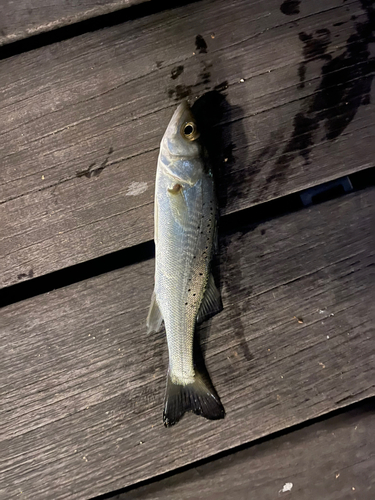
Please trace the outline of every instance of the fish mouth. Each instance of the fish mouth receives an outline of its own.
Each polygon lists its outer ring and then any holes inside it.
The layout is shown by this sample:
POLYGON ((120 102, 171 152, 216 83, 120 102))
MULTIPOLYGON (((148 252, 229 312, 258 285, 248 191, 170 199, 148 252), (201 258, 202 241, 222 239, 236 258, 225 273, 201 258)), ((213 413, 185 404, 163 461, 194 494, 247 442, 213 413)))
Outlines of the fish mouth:
POLYGON ((192 112, 190 107, 187 101, 185 100, 181 102, 177 108, 172 118, 172 121, 179 122, 184 114, 187 113, 191 116, 192 116, 192 112))
POLYGON ((188 102, 185 100, 179 104, 173 115, 165 133, 165 137, 174 135, 178 131, 181 129, 182 124, 186 122, 195 121, 195 119, 188 102))

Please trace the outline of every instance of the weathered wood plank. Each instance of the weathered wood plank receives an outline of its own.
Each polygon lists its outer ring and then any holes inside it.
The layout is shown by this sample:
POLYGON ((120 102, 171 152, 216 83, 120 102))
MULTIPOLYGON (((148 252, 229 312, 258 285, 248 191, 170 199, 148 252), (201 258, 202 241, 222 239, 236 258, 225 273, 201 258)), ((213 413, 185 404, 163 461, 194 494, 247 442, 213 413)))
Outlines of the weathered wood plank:
POLYGON ((2 287, 152 239, 153 228, 153 191, 158 144, 179 98, 189 93, 191 100, 225 81, 227 100, 217 133, 217 148, 224 144, 223 154, 228 160, 224 165, 219 191, 223 213, 228 213, 326 181, 372 165, 375 151, 374 104, 369 103, 371 84, 371 60, 369 46, 371 9, 362 9, 360 1, 323 0, 301 3, 300 14, 290 17, 282 13, 276 0, 257 2, 204 0, 171 12, 163 12, 5 60, 0 62, 0 87, 2 91, 0 131, 2 167, 0 173, 0 276, 2 287), (195 49, 198 33, 207 41, 206 53, 195 49))
POLYGON ((375 290, 374 219, 375 192, 373 188, 253 226, 245 226, 221 237, 220 278, 224 310, 200 330, 209 371, 228 414, 222 422, 210 422, 189 414, 174 428, 164 429, 161 417, 167 359, 164 334, 145 336, 145 321, 153 284, 154 261, 148 261, 6 307, 1 310, 0 417, 0 493, 7 498, 16 498, 22 490, 23 498, 86 498, 124 487, 288 427, 375 394, 374 294, 375 290))
POLYGON ((314 500, 318 498, 326 500, 373 500, 375 490, 375 416, 373 401, 356 409, 262 443, 156 482, 119 495, 113 496, 113 500, 166 500, 179 498, 188 499, 226 500, 234 496, 239 500, 247 500, 254 497, 264 500, 273 500, 277 498, 298 498, 298 500, 314 500))
POLYGON ((142 2, 147 0, 81 0, 77 3, 70 0, 50 0, 46 3, 43 3, 38 0, 20 0, 16 1, 8 0, 2 0, 0 4, 0 46, 10 43, 35 35, 43 33, 89 19, 93 17, 110 13, 142 2))

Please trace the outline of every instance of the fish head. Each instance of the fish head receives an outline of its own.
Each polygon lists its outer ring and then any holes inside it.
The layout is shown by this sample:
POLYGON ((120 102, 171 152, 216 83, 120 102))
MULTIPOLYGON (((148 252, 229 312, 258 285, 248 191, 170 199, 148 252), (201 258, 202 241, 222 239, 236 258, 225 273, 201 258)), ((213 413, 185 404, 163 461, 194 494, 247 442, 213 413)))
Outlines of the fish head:
POLYGON ((197 123, 188 103, 185 101, 179 105, 171 119, 161 142, 160 155, 160 159, 163 169, 170 175, 183 183, 193 185, 201 176, 203 172, 203 164, 201 160, 202 152, 199 140, 200 135, 197 123))

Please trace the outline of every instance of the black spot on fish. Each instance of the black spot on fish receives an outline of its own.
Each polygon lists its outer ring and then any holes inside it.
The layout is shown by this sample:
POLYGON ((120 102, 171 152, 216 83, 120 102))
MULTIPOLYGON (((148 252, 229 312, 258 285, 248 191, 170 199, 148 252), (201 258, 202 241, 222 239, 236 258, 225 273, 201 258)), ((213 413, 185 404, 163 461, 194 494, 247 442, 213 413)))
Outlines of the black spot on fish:
POLYGON ((183 72, 184 71, 184 67, 181 65, 180 65, 173 69, 172 69, 171 73, 171 77, 173 80, 178 78, 183 72))
POLYGON ((300 12, 299 7, 300 4, 300 0, 285 0, 280 7, 281 12, 286 15, 294 15, 299 13, 300 12))
POLYGON ((344 22, 336 22, 338 23, 334 23, 333 26, 337 27, 342 25, 346 23, 344 22))
POLYGON ((156 65, 159 70, 161 68, 164 61, 156 61, 156 65))
POLYGON ((261 235, 263 235, 267 232, 266 231, 265 229, 261 229, 261 235))
POLYGON ((196 50, 200 53, 207 53, 207 45, 203 37, 204 36, 202 36, 198 34, 195 39, 196 50))

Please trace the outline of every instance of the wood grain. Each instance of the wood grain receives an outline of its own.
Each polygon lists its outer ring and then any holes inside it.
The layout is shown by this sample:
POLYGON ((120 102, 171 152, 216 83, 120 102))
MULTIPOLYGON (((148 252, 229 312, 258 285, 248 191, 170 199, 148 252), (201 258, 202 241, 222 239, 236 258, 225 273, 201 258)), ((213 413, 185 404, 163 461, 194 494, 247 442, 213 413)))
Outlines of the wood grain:
POLYGON ((116 490, 313 418, 375 394, 374 294, 375 290, 374 219, 375 187, 260 224, 235 229, 221 237, 219 274, 224 310, 199 329, 208 369, 228 414, 222 422, 210 422, 194 415, 187 415, 172 429, 164 429, 161 416, 167 361, 165 334, 146 336, 145 322, 153 285, 154 262, 150 260, 3 308, 1 312, 0 415, 0 496, 7 498, 43 499, 86 498, 116 490))
POLYGON ((170 12, 166 11, 39 49, 0 62, 0 86, 2 90, 0 132, 0 156, 3 164, 0 173, 0 278, 3 287, 149 240, 153 237, 153 192, 159 141, 180 98, 187 94, 192 102, 221 85, 226 98, 221 104, 222 115, 215 129, 220 171, 219 196, 223 215, 372 166, 375 150, 374 105, 371 101, 370 7, 363 9, 360 1, 325 0, 301 3, 299 15, 285 16, 276 0, 226 2, 204 0, 170 12), (207 45, 207 50, 196 48, 196 36, 201 34, 207 45))
POLYGON ((69 0, 49 0, 43 3, 39 0, 21 0, 17 1, 7 0, 2 0, 0 4, 0 46, 10 43, 35 35, 43 33, 89 19, 93 17, 110 13, 142 2, 147 0, 79 0, 78 2, 69 0))
POLYGON ((375 483, 375 437, 375 426, 374 401, 359 408, 270 440, 186 471, 113 497, 113 500, 166 500, 180 498, 187 500, 199 499, 216 500, 225 500, 233 496, 239 500, 247 500, 254 497, 264 500, 272 500, 279 498, 310 500, 318 498, 326 500, 370 500, 374 499, 375 483))

